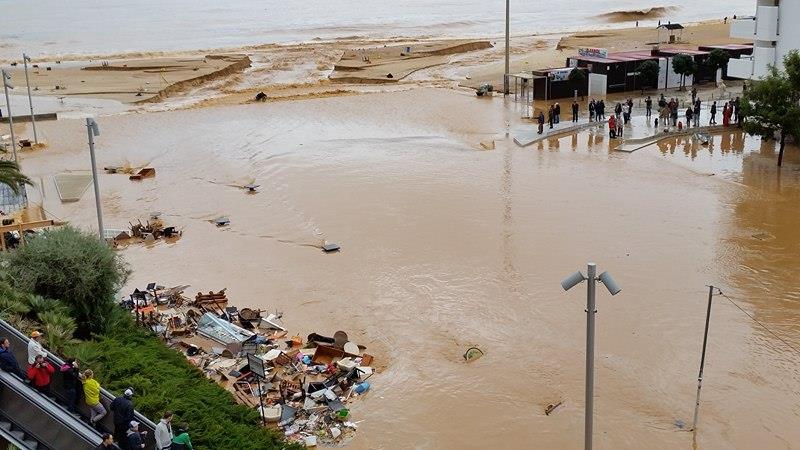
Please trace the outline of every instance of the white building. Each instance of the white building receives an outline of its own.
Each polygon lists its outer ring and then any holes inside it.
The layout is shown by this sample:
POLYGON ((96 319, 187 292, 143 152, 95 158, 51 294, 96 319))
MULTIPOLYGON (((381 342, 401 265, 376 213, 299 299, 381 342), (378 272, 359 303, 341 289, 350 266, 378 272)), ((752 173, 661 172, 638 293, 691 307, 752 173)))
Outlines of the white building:
POLYGON ((744 56, 739 59, 730 59, 727 74, 732 77, 747 79, 757 79, 766 75, 770 64, 782 67, 782 61, 785 54, 794 49, 800 49, 800 0, 757 0, 755 17, 739 17, 731 23, 730 37, 753 40, 754 47, 752 56, 744 56))

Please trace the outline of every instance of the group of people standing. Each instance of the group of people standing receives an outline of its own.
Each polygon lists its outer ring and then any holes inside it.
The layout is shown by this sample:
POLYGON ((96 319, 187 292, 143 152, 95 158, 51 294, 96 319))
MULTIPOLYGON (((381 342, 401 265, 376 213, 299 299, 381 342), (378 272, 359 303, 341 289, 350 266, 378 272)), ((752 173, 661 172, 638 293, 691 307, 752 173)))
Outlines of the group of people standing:
MULTIPOLYGON (((11 351, 9 339, 0 336, 0 370, 19 376, 39 392, 49 397, 53 397, 50 387, 56 369, 47 359, 47 353, 41 344, 42 332, 33 330, 28 341, 27 354, 28 369, 24 372, 11 351)), ((99 430, 99 423, 108 413, 101 401, 101 387, 90 368, 80 373, 78 360, 69 357, 59 368, 65 395, 66 408, 72 413, 78 413, 79 394, 82 394, 89 411, 88 424, 99 430)), ((133 402, 134 388, 127 388, 122 395, 112 401, 109 408, 113 414, 114 434, 106 433, 102 435, 102 442, 95 450, 133 450, 144 449, 147 431, 139 431, 139 422, 135 420, 135 410, 133 402)), ((155 429, 156 450, 193 450, 187 424, 181 423, 177 428, 177 433, 173 433, 171 424, 173 416, 172 412, 166 411, 155 429)))

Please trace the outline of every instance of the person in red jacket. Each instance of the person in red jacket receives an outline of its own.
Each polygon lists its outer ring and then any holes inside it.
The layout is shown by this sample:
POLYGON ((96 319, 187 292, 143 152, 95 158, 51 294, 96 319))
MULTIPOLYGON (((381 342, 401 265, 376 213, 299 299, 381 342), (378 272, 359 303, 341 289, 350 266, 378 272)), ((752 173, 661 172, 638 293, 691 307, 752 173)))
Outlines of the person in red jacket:
POLYGON ((51 378, 55 371, 55 369, 49 362, 45 361, 42 355, 37 355, 33 364, 28 368, 27 375, 30 380, 32 385, 38 390, 44 394, 50 394, 50 388, 51 378))

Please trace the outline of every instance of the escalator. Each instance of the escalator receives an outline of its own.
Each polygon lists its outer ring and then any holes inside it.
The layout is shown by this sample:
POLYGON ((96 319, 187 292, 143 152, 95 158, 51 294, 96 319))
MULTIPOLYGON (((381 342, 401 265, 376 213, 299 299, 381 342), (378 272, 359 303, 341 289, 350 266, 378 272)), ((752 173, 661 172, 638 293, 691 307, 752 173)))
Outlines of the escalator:
MULTIPOLYGON (((62 376, 58 369, 64 362, 57 356, 48 352, 48 360, 56 369, 50 388, 56 401, 45 398, 17 378, 0 370, 0 428, 3 421, 13 424, 16 431, 22 432, 40 442, 38 449, 52 450, 89 448, 93 450, 100 441, 100 434, 86 424, 89 414, 89 409, 83 401, 79 401, 78 414, 74 416, 61 406, 66 403, 66 394, 62 385, 62 376), (60 428, 78 427, 71 433, 89 431, 93 436, 94 445, 87 447, 64 445, 51 446, 45 438, 54 432, 48 428, 28 425, 39 421, 39 413, 27 413, 33 406, 24 402, 37 400, 47 402, 60 411, 58 417, 63 422, 60 428), (14 401, 20 406, 6 407, 7 398, 14 401), (44 433, 43 437, 36 433, 44 433), (14 390, 18 386, 21 390, 14 390)), ((20 365, 24 370, 27 360, 27 344, 29 339, 5 321, 0 320, 0 337, 9 338, 11 349, 20 365)), ((147 431, 145 438, 146 448, 155 448, 154 434, 155 424, 139 412, 135 412, 135 420, 140 423, 140 431, 147 431)), ((101 401, 109 413, 99 423, 100 428, 113 433, 113 415, 109 407, 115 396, 102 388, 101 401)), ((57 432, 60 426, 54 426, 57 432)))
POLYGON ((88 425, 72 416, 53 400, 39 393, 18 378, 6 372, 0 372, 0 425, 5 433, 11 437, 10 441, 16 446, 23 449, 46 450, 74 449, 79 450, 93 450, 101 441, 99 433, 88 425))

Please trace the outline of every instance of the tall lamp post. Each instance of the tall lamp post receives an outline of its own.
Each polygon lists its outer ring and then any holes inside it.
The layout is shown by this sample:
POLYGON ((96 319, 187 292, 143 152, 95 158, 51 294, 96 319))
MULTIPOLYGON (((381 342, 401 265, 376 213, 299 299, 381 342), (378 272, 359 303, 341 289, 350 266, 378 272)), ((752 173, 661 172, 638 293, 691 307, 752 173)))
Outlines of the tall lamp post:
POLYGON ((612 296, 620 292, 621 288, 607 271, 596 277, 596 263, 588 263, 586 278, 579 270, 561 282, 562 288, 566 291, 587 280, 587 302, 586 367, 585 408, 585 450, 592 450, 593 418, 594 354, 595 322, 595 293, 596 281, 602 282, 612 296))
POLYGON ((23 53, 24 70, 27 88, 28 95, 29 99, 30 113, 31 120, 34 137, 34 142, 38 145, 38 138, 35 121, 31 92, 28 73, 28 68, 27 63, 31 61, 30 57, 23 53))
POLYGON ((510 54, 510 35, 509 37, 510 29, 510 0, 506 0, 505 13, 505 57, 504 80, 504 95, 509 95, 509 90, 510 54))
POLYGON ((99 188, 95 155, 94 146, 94 137, 100 135, 99 128, 95 120, 91 118, 87 118, 86 123, 91 162, 92 172, 97 214, 100 240, 104 239, 104 229, 102 216, 101 203, 99 188))
POLYGON ((4 69, 0 71, 2 77, 7 107, 7 111, 9 119, 11 137, 14 162, 17 163, 17 157, 16 144, 14 132, 13 127, 13 116, 11 112, 11 108, 9 96, 8 89, 13 89, 14 87, 11 83, 11 77, 9 73, 4 69))

